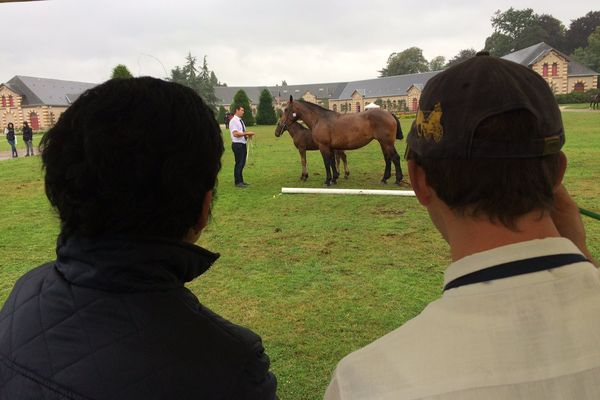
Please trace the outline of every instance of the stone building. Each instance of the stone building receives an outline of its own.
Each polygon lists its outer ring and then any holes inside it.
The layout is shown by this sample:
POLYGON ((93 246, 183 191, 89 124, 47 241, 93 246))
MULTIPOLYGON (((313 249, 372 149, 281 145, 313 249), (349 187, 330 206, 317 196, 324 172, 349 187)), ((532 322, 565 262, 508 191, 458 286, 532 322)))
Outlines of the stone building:
POLYGON ((22 76, 16 76, 5 83, 0 84, 0 126, 4 127, 11 121, 18 129, 22 126, 23 121, 27 121, 34 131, 47 130, 55 124, 59 117, 78 96, 86 90, 97 85, 93 83, 78 82, 22 76))
POLYGON ((573 61, 567 56, 543 42, 531 46, 509 54, 501 58, 508 60, 527 66, 535 71, 545 79, 555 94, 565 94, 573 92, 584 92, 587 90, 598 87, 598 73, 575 61, 573 61))
MULTIPOLYGON (((430 78, 436 75, 438 71, 403 75, 355 81, 318 84, 278 86, 215 88, 216 94, 227 110, 235 93, 241 89, 245 90, 251 100, 253 109, 257 106, 261 89, 267 88, 274 97, 274 106, 281 109, 286 105, 290 95, 319 104, 328 109, 342 113, 353 113, 363 111, 368 103, 374 103, 385 109, 395 112, 413 112, 417 110, 421 92, 424 86, 430 78)), ((543 42, 542 42, 507 55, 502 58, 528 66, 543 76, 555 94, 561 94, 575 92, 583 92, 589 89, 598 87, 598 73, 572 60, 567 56, 543 42)))

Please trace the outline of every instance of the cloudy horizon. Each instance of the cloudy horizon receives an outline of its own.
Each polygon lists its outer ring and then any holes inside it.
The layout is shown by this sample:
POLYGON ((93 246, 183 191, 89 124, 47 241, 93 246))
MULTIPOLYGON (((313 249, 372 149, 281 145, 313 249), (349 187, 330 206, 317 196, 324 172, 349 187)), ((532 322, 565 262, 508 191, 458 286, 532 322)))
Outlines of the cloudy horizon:
POLYGON ((5 40, 0 42, 0 82, 5 82, 17 75, 90 82, 100 82, 108 78, 116 64, 125 64, 134 75, 148 75, 163 78, 175 67, 183 65, 188 51, 201 63, 206 54, 209 68, 214 71, 220 81, 232 86, 255 86, 280 84, 284 80, 289 84, 299 84, 350 81, 375 78, 386 64, 389 54, 415 46, 421 48, 427 61, 442 54, 448 61, 462 49, 481 49, 487 36, 492 33, 491 18, 496 10, 532 8, 537 14, 551 14, 568 28, 570 21, 598 8, 593 1, 574 1, 567 4, 550 4, 540 1, 523 1, 518 6, 502 0, 489 4, 471 1, 432 2, 426 8, 417 3, 403 4, 379 0, 360 2, 353 0, 329 2, 306 0, 301 3, 265 1, 224 3, 183 0, 138 2, 131 0, 51 0, 40 2, 0 3, 0 14, 5 22, 5 40))

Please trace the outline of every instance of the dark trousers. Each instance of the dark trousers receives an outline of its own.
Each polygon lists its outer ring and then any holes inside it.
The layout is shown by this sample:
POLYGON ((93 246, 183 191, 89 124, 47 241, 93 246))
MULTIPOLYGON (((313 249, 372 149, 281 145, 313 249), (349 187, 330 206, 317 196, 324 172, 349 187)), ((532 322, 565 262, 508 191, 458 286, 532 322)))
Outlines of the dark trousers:
POLYGON ((232 149, 235 157, 234 178, 235 184, 244 182, 243 175, 243 169, 245 165, 247 156, 246 145, 245 143, 232 143, 232 149))

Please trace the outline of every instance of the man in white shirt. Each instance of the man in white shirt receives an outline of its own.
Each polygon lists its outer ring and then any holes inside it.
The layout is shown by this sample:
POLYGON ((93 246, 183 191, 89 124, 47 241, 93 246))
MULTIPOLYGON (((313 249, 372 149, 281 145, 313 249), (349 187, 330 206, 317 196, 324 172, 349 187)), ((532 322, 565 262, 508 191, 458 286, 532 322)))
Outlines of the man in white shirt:
POLYGON ((560 111, 546 82, 535 72, 522 65, 480 54, 437 75, 428 82, 421 95, 419 111, 408 138, 407 158, 411 182, 418 200, 427 210, 432 221, 449 245, 453 262, 446 270, 442 297, 428 305, 422 313, 396 330, 344 358, 338 365, 325 395, 325 399, 436 399, 440 400, 511 399, 600 399, 600 275, 586 246, 585 233, 577 207, 562 184, 567 159, 560 150, 565 140, 560 111))
POLYGON ((254 132, 246 130, 244 122, 241 118, 244 114, 244 107, 240 106, 237 106, 234 115, 229 122, 229 127, 232 144, 232 149, 235 157, 234 176, 234 182, 236 187, 241 188, 247 187, 248 185, 243 178, 243 169, 245 165, 247 153, 246 144, 247 140, 254 136, 254 132))

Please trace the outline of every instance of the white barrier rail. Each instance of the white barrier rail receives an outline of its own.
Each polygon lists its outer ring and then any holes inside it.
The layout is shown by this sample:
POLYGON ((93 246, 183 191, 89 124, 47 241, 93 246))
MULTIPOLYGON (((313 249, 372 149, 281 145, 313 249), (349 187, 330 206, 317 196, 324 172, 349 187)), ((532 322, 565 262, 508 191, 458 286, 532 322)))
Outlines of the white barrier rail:
POLYGON ((294 188, 282 187, 281 192, 283 194, 338 194, 361 195, 382 195, 405 196, 416 196, 413 190, 382 190, 360 189, 332 189, 310 188, 294 188))

